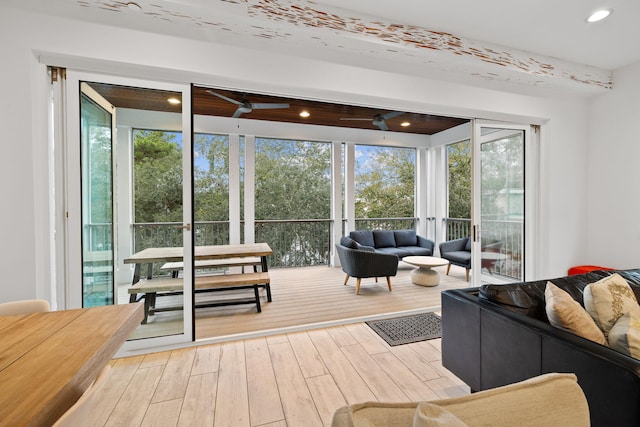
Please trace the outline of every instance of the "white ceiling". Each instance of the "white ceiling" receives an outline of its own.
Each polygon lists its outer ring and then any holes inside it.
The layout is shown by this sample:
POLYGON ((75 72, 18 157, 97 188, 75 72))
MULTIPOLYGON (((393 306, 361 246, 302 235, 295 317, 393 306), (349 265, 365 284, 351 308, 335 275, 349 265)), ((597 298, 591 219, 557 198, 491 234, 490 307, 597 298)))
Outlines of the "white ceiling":
POLYGON ((640 0, 539 0, 533 1, 491 0, 396 0, 392 2, 385 0, 316 0, 318 4, 347 8, 358 14, 365 12, 371 15, 384 17, 388 21, 414 25, 438 31, 444 31, 473 40, 492 43, 608 70, 613 70, 640 61, 640 0), (594 10, 611 7, 615 11, 608 19, 596 24, 586 24, 586 19, 594 10))
POLYGON ((257 46, 303 53, 325 57, 333 55, 335 60, 358 57, 362 60, 401 63, 469 77, 511 82, 531 86, 563 87, 605 90, 612 86, 612 70, 640 61, 640 0, 543 0, 524 2, 509 0, 348 0, 167 0, 136 0, 143 10, 135 12, 129 8, 127 0, 3 0, 4 4, 39 12, 134 29, 218 42, 230 42, 242 46, 257 46), (598 8, 612 8, 615 12, 606 20, 596 24, 586 24, 586 17, 598 8))

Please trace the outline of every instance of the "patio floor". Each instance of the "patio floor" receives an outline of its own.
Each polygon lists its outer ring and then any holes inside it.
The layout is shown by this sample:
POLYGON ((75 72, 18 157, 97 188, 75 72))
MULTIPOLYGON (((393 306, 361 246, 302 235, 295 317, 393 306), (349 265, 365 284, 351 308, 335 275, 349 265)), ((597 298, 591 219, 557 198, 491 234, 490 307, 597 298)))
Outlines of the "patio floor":
MULTIPOLYGON (((347 286, 343 286, 345 275, 339 268, 323 266, 270 269, 272 302, 268 303, 262 290, 262 313, 257 313, 254 305, 242 305, 196 309, 196 339, 222 341, 352 323, 378 318, 393 317, 402 313, 440 311, 440 294, 443 290, 470 287, 469 283, 465 281, 465 270, 452 265, 449 277, 445 274, 447 266, 433 268, 441 274, 438 287, 423 287, 412 284, 409 275, 413 267, 400 261, 397 275, 392 278, 393 291, 389 293, 384 277, 377 282, 373 279, 363 279, 359 295, 355 295, 355 278, 350 278, 347 286)), ((160 313, 151 316, 147 325, 141 325, 131 338, 139 338, 181 332, 182 311, 160 313)), ((242 291, 213 294, 210 298, 237 298, 242 291)), ((158 305, 172 304, 171 300, 177 296, 158 299, 158 305)))

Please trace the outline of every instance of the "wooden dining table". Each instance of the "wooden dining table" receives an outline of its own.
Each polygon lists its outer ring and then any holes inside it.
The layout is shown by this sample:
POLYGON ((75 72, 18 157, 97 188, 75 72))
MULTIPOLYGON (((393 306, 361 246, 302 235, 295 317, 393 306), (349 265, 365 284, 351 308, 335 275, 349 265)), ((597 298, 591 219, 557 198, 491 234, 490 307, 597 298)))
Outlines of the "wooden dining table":
POLYGON ((37 313, 14 316, 0 316, 0 424, 10 426, 50 426, 72 406, 89 386, 143 319, 143 308, 141 303, 37 313))

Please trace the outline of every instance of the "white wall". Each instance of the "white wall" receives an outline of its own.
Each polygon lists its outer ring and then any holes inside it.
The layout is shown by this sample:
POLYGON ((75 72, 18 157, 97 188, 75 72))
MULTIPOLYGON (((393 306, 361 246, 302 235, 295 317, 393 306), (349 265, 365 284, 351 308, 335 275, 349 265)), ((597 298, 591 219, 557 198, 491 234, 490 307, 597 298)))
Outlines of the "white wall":
POLYGON ((614 73, 615 88, 613 92, 600 96, 592 101, 589 120, 589 134, 587 186, 587 227, 584 232, 588 237, 588 251, 585 259, 588 263, 619 268, 640 268, 640 88, 640 62, 614 73))
POLYGON ((51 64, 146 78, 196 83, 382 107, 391 109, 543 124, 543 134, 541 195, 539 276, 562 275, 569 266, 586 261, 587 226, 586 211, 587 175, 586 171, 587 109, 585 100, 572 95, 555 94, 553 98, 536 97, 504 91, 428 79, 402 74, 402 65, 398 64, 398 73, 361 68, 353 57, 353 64, 343 64, 238 48, 112 28, 30 14, 0 7, 0 54, 3 59, 0 105, 3 155, 0 170, 2 242, 0 257, 0 301, 47 295, 51 271, 48 217, 47 119, 46 112, 47 94, 45 67, 37 61, 43 58, 51 64))

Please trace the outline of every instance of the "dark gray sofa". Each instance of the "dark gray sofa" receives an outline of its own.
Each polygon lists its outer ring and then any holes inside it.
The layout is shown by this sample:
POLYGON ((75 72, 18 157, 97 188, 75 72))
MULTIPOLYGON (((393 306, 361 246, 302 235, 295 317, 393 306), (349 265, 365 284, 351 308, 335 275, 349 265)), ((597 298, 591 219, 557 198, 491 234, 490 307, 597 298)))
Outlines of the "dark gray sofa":
POLYGON ((435 245, 433 241, 417 235, 415 230, 359 230, 350 232, 349 236, 349 240, 343 239, 342 244, 353 249, 373 250, 378 253, 390 254, 395 255, 401 259, 406 256, 432 256, 435 245))
MULTIPOLYGON (((544 291, 547 279, 506 285, 484 285, 479 288, 442 291, 442 364, 476 391, 497 387, 549 372, 575 373, 588 401, 592 427, 624 426, 640 426, 640 361, 609 348, 552 326, 548 323, 544 306, 544 291)), ((595 271, 586 274, 550 279, 554 284, 566 291, 582 305, 584 287, 616 272, 627 280, 637 297, 640 297, 640 269, 633 270, 595 271)))

